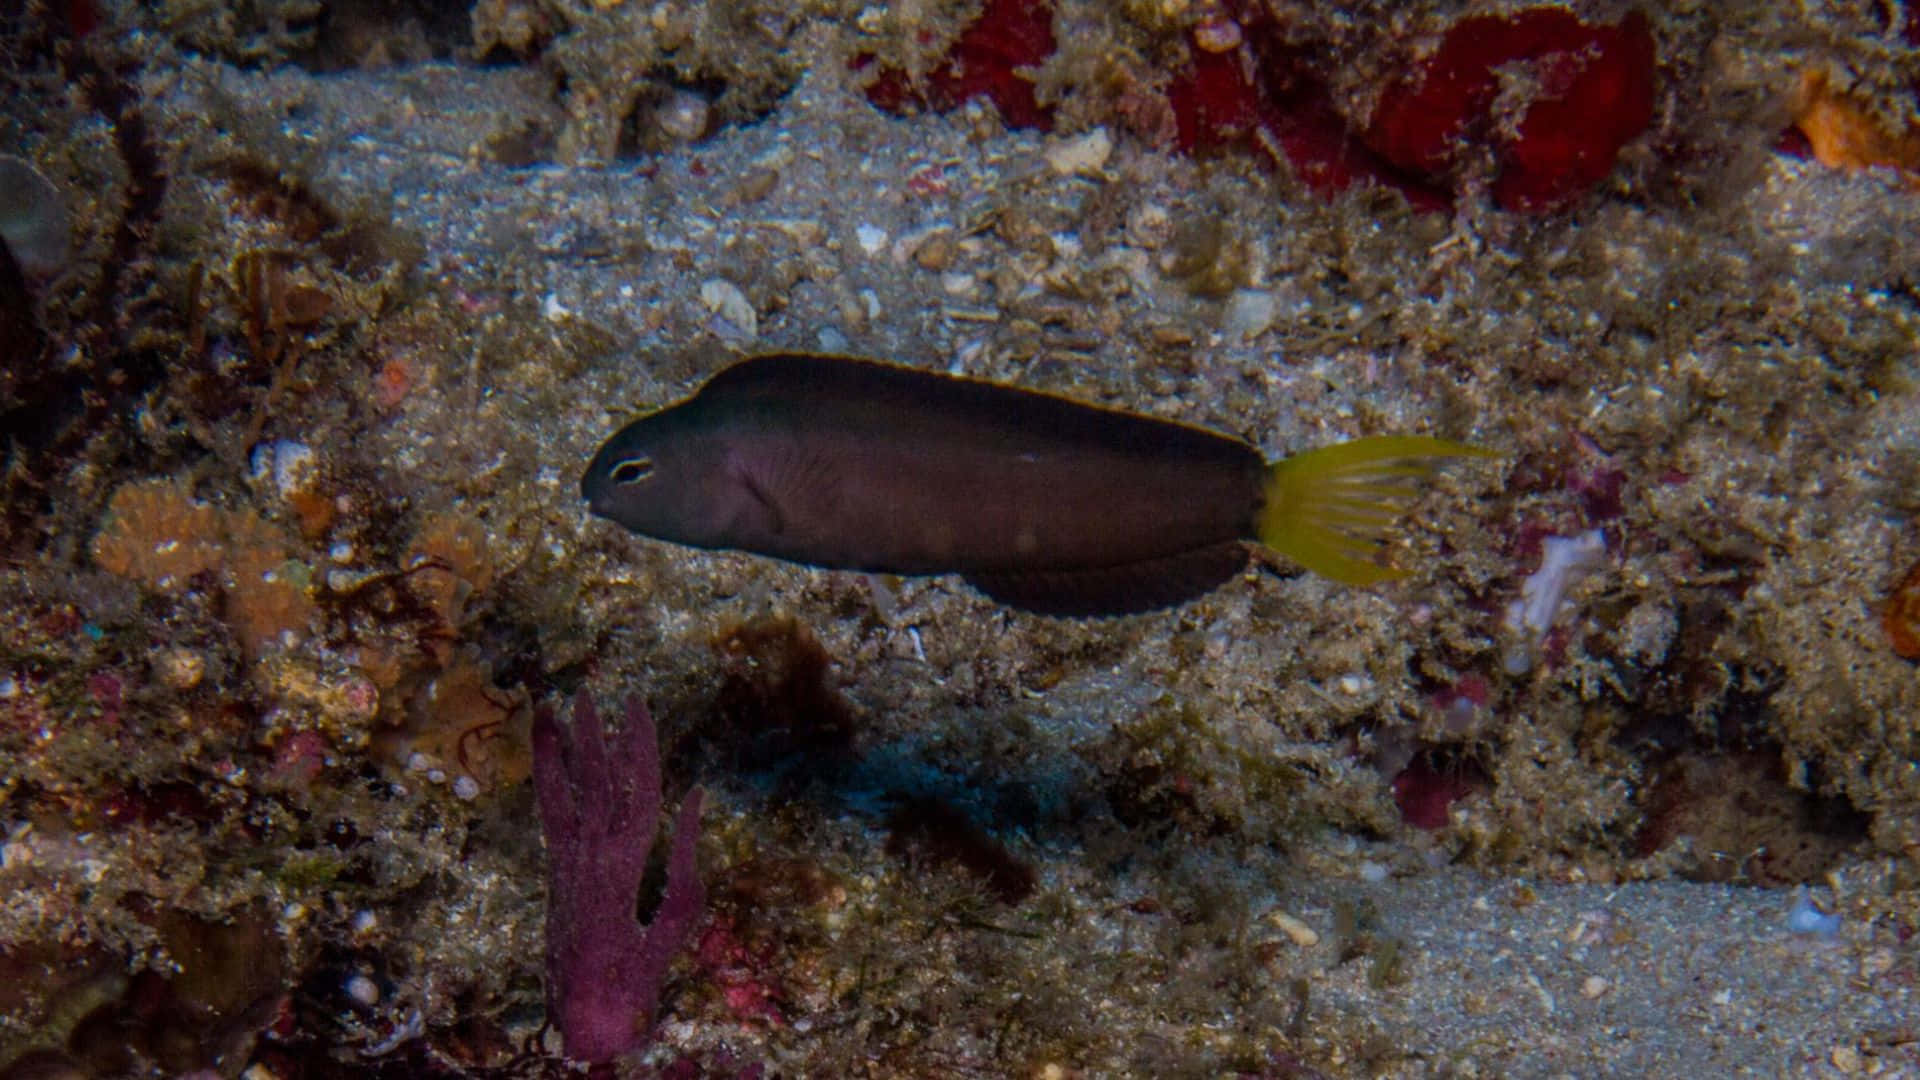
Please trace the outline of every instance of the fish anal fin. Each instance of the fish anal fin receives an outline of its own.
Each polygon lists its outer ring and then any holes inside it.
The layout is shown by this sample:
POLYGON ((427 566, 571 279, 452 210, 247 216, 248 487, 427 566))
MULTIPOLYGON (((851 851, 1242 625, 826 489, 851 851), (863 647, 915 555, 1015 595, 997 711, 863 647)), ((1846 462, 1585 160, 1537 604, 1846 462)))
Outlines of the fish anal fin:
POLYGON ((1011 607, 1043 615, 1063 617, 1100 617, 1136 614, 1173 606, 1210 592, 1243 571, 1251 555, 1244 543, 1233 541, 1143 562, 1077 570, 1046 570, 967 574, 964 580, 990 598, 1011 607))

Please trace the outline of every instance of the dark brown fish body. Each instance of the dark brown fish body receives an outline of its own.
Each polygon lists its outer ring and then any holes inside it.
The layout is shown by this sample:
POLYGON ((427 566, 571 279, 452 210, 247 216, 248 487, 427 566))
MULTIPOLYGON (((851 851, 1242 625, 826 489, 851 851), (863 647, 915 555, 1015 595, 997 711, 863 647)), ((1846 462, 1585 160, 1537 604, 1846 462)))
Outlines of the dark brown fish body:
POLYGON ((994 383, 839 357, 780 353, 743 361, 713 377, 695 396, 630 424, 601 447, 581 485, 594 512, 655 538, 710 548, 734 548, 825 567, 907 574, 959 573, 990 594, 1014 605, 1056 614, 1096 614, 1146 610, 1205 592, 1244 567, 1267 495, 1270 467, 1248 443, 1195 428, 994 383))

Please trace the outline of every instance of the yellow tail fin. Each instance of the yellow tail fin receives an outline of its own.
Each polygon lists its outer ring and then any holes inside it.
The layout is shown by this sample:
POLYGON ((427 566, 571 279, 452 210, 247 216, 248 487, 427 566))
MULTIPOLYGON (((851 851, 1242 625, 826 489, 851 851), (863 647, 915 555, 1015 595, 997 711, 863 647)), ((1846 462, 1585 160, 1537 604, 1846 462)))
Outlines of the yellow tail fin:
POLYGON ((1265 502, 1255 527, 1260 542, 1325 576, 1347 584, 1365 585, 1400 577, 1404 573, 1384 561, 1388 530, 1423 489, 1421 482, 1446 458, 1496 456, 1490 450, 1426 436, 1373 436, 1302 452, 1271 466, 1264 490, 1265 502))

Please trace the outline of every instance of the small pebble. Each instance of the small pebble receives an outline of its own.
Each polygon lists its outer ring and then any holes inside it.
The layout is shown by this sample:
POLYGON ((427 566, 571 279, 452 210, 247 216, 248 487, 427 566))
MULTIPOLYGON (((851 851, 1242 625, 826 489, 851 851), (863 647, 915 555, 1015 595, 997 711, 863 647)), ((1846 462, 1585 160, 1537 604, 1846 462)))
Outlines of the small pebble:
POLYGON ((161 681, 170 688, 177 691, 191 690, 201 682, 206 668, 205 659, 197 652, 184 648, 173 648, 165 651, 160 658, 157 667, 161 681))
POLYGON ((476 780, 470 776, 462 774, 455 778, 452 788, 455 795, 463 801, 470 801, 477 797, 480 792, 480 786, 476 780))
POLYGON ((836 305, 839 318, 849 329, 856 331, 862 330, 867 324, 866 307, 857 297, 845 296, 840 299, 836 305))
POLYGON ((1861 962, 1861 972, 1864 977, 1871 979, 1885 974, 1892 969, 1897 960, 1892 949, 1880 948, 1869 953, 1861 962))
POLYGON ((346 992, 350 998, 360 1005, 370 1007, 378 1003, 381 995, 378 985, 370 978, 363 974, 355 974, 348 979, 345 988, 346 992))
POLYGON ((1581 991, 1584 998, 1591 999, 1597 999, 1605 993, 1609 986, 1608 980, 1598 975, 1590 975, 1582 982, 1581 991))
POLYGON ((700 286, 699 294, 703 305, 721 321, 714 328, 717 335, 734 344, 751 344, 757 337, 758 329, 755 309, 741 290, 731 282, 718 278, 708 280, 700 286))
POLYGON ((886 229, 869 224, 862 224, 856 227, 856 240, 861 249, 870 257, 876 256, 887 247, 888 233, 886 229))
POLYGON ((671 138, 684 142, 696 140, 706 133, 710 123, 710 104, 703 95, 690 90, 678 89, 671 93, 656 111, 656 120, 660 129, 671 138))
POLYGON ((957 246, 951 232, 937 231, 924 239, 913 252, 913 259, 918 266, 929 271, 944 271, 952 264, 957 246))
POLYGON ((1223 328, 1230 339, 1249 340, 1262 334, 1272 326, 1277 312, 1277 301, 1272 293, 1264 290, 1240 289, 1235 292, 1227 305, 1223 328))
POLYGON ((274 440, 257 445, 252 452, 250 465, 255 482, 270 486, 283 498, 311 490, 318 477, 318 462, 314 451, 308 445, 292 440, 274 440))
POLYGON ((1839 933, 1842 920, 1840 914, 1822 912, 1812 901, 1806 890, 1803 886, 1797 893, 1795 904, 1788 914, 1787 925, 1792 933, 1832 938, 1839 933))
POLYGON ((1193 29, 1194 44, 1203 51, 1211 53, 1224 53, 1236 48, 1244 41, 1240 23, 1230 18, 1216 15, 1203 18, 1193 29))
POLYGON ((750 173, 735 190, 736 197, 743 202, 756 202, 770 194, 776 185, 780 176, 777 170, 769 168, 759 168, 750 173))
POLYGON ((1104 127, 1098 127, 1079 136, 1057 142, 1046 150, 1046 159, 1055 173, 1062 176, 1077 175, 1097 175, 1106 164, 1113 149, 1113 140, 1104 127))
POLYGON ((1127 214, 1125 229, 1129 243, 1137 247, 1150 250, 1162 247, 1171 239, 1174 231, 1170 213, 1163 205, 1148 203, 1136 207, 1127 214))
POLYGON ((1844 1074, 1852 1074, 1861 1070, 1862 1062, 1859 1052, 1853 1047, 1842 1045, 1833 1047, 1830 1056, 1830 1061, 1837 1070, 1844 1074))

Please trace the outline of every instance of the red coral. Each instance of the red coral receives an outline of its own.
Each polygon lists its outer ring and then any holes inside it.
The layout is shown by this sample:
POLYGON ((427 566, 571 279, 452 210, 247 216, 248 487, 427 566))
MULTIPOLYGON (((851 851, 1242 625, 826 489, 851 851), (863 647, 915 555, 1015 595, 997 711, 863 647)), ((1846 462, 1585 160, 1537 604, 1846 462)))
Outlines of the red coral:
MULTIPOLYGON (((1220 0, 1194 30, 1190 60, 1166 88, 1177 147, 1188 153, 1227 149, 1251 150, 1290 165, 1310 189, 1328 196, 1361 182, 1399 189, 1418 210, 1446 210, 1464 146, 1492 144, 1500 165, 1492 196, 1503 209, 1536 212, 1562 207, 1605 177, 1623 145, 1650 125, 1653 107, 1655 44, 1647 18, 1635 11, 1615 25, 1588 25, 1561 7, 1542 7, 1462 19, 1450 26, 1435 54, 1391 84, 1364 131, 1355 133, 1335 106, 1313 44, 1293 41, 1261 5, 1245 0, 1220 0), (1502 127, 1493 115, 1507 73, 1521 73, 1533 79, 1518 114, 1502 127)), ((1051 4, 1032 0, 989 0, 980 17, 963 32, 933 71, 916 80, 897 68, 883 71, 866 92, 876 106, 899 113, 915 107, 946 111, 975 96, 990 99, 1010 125, 1049 130, 1053 115, 1035 99, 1031 72, 1055 51, 1051 4)))
POLYGON ((1167 90, 1177 124, 1177 146, 1188 153, 1231 145, 1252 137, 1259 126, 1264 103, 1262 91, 1255 79, 1249 56, 1241 51, 1214 53, 1195 50, 1191 69, 1181 74, 1167 90))
POLYGON ((1417 177, 1408 175, 1355 138, 1335 110, 1328 87, 1313 71, 1310 50, 1288 43, 1260 10, 1250 7, 1238 13, 1238 44, 1217 50, 1196 39, 1189 67, 1178 73, 1166 92, 1177 125, 1176 145, 1188 154, 1226 148, 1256 150, 1275 162, 1286 161, 1311 190, 1330 197, 1359 182, 1399 189, 1417 210, 1446 209, 1449 197, 1417 177))
MULTIPOLYGON (((869 99, 876 106, 898 114, 914 106, 945 112, 975 97, 985 97, 995 105, 1008 125, 1049 131, 1052 126, 1051 109, 1038 104, 1033 91, 1032 72, 1054 52, 1056 45, 1052 30, 1053 4, 1031 0, 990 0, 980 16, 965 30, 944 56, 940 65, 917 82, 898 69, 886 69, 866 92, 869 99)), ((855 66, 863 66, 871 58, 862 58, 855 66)))
POLYGON ((1398 166, 1437 178, 1446 177, 1459 162, 1461 148, 1478 141, 1495 144, 1500 165, 1493 198, 1504 209, 1535 212, 1560 208, 1606 176, 1622 146, 1649 126, 1653 112, 1655 43, 1646 17, 1635 11, 1614 26, 1590 26, 1560 7, 1538 7, 1503 16, 1474 16, 1458 21, 1447 31, 1437 52, 1385 92, 1364 134, 1367 144, 1398 166), (1535 82, 1511 131, 1498 130, 1493 113, 1505 70, 1524 63, 1535 82))
POLYGON ((1441 828, 1449 823, 1451 804, 1486 785, 1486 777, 1478 768, 1467 762, 1441 762, 1437 753, 1430 751, 1416 756, 1391 782, 1393 797, 1404 821, 1411 826, 1429 831, 1441 828))

